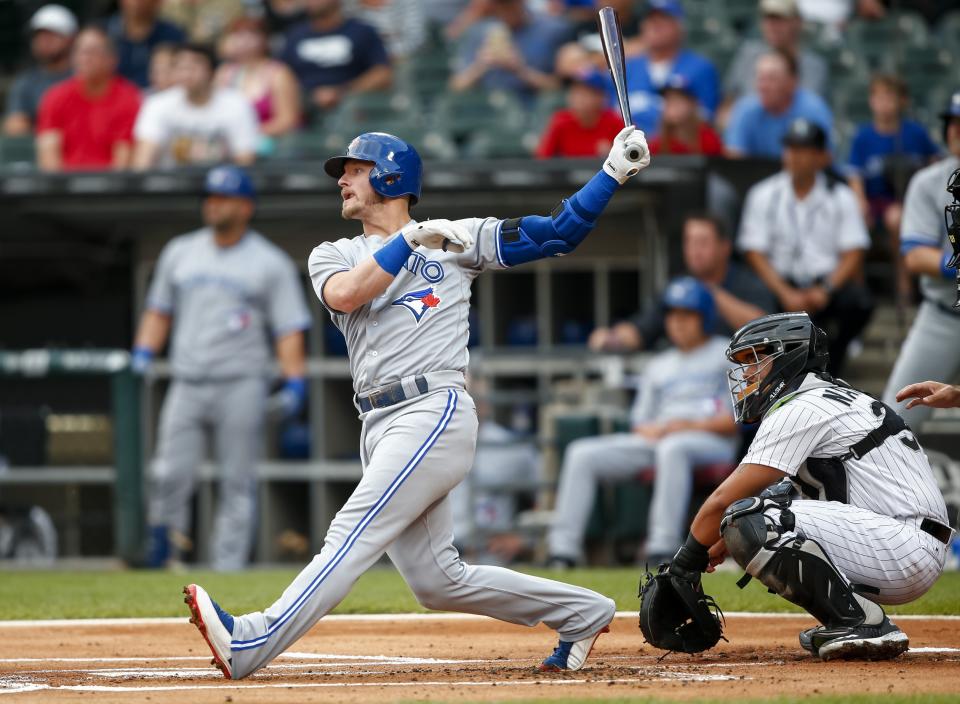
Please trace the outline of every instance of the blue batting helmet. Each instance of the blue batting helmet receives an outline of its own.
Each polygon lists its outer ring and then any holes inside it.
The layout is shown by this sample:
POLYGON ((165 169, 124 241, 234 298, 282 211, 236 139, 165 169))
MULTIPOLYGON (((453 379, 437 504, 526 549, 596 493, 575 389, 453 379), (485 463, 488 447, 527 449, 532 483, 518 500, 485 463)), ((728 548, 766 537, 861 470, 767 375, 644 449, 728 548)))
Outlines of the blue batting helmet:
POLYGON ((230 165, 222 165, 213 168, 207 173, 204 186, 204 192, 208 195, 219 195, 244 198, 256 200, 256 193, 252 180, 246 171, 236 166, 230 165))
POLYGON ((944 143, 947 141, 947 133, 949 124, 952 119, 956 117, 960 117, 960 89, 952 94, 945 108, 939 115, 942 122, 944 143))
POLYGON ((667 287, 663 299, 663 305, 666 310, 677 309, 691 310, 699 313, 702 318, 704 331, 708 334, 712 334, 716 318, 715 302, 712 294, 708 288, 695 278, 688 276, 673 279, 667 287))
POLYGON ((399 197, 409 194, 411 206, 416 204, 420 198, 422 175, 422 160, 412 145, 390 134, 377 132, 370 132, 359 135, 350 142, 345 154, 329 158, 324 165, 324 170, 329 176, 338 179, 343 175, 346 161, 350 159, 372 162, 374 166, 369 175, 370 184, 376 192, 385 197, 399 197))

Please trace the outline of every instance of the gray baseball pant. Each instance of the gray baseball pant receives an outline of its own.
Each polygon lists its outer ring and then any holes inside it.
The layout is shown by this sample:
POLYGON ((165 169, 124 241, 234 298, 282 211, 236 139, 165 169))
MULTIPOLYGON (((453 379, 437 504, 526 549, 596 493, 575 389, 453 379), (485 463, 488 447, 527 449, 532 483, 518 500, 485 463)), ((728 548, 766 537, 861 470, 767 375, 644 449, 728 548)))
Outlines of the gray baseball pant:
POLYGON ((304 568, 275 603, 263 611, 235 617, 231 661, 234 679, 240 679, 266 665, 301 637, 348 594, 354 583, 386 551, 420 603, 427 608, 487 615, 511 623, 532 626, 542 622, 557 631, 563 640, 579 640, 595 634, 614 618, 615 602, 590 590, 497 567, 466 565, 453 546, 452 517, 448 492, 464 478, 473 463, 478 420, 473 400, 462 388, 437 390, 397 405, 364 414, 361 442, 362 480, 329 526, 322 551, 304 568))
POLYGON ((952 382, 960 371, 960 315, 953 315, 940 310, 935 304, 923 302, 919 308, 917 316, 902 347, 883 394, 883 401, 896 410, 915 431, 920 432, 922 423, 930 416, 933 410, 922 405, 905 411, 905 403, 896 402, 896 393, 905 386, 912 383, 929 380, 952 382))
POLYGON ((219 497, 212 541, 212 567, 217 570, 239 570, 247 565, 251 551, 256 520, 256 464, 261 455, 265 404, 268 389, 267 380, 261 377, 247 377, 227 380, 202 382, 175 380, 171 385, 161 411, 158 444, 152 468, 152 485, 148 501, 150 524, 165 525, 183 535, 190 535, 191 501, 195 487, 198 467, 205 458, 207 436, 211 433, 216 457, 220 465, 219 497))
POLYGON ((692 490, 694 465, 733 461, 737 438, 697 431, 673 433, 654 443, 636 434, 624 433, 578 439, 567 447, 561 473, 554 518, 548 538, 550 555, 576 560, 582 559, 584 535, 600 481, 629 480, 645 467, 655 467, 656 474, 649 516, 646 549, 648 555, 673 554, 683 541, 687 527, 687 514, 692 490))

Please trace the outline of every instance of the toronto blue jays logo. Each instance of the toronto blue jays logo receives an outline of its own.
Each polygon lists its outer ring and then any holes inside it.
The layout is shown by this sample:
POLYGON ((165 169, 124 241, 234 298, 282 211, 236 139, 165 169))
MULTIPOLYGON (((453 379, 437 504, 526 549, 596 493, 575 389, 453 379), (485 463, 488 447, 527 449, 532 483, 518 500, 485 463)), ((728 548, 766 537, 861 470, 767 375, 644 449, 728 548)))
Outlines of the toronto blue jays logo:
POLYGON ((440 298, 434 294, 434 287, 424 289, 407 293, 391 303, 397 305, 402 306, 412 313, 418 325, 429 310, 437 307, 440 303, 440 298))

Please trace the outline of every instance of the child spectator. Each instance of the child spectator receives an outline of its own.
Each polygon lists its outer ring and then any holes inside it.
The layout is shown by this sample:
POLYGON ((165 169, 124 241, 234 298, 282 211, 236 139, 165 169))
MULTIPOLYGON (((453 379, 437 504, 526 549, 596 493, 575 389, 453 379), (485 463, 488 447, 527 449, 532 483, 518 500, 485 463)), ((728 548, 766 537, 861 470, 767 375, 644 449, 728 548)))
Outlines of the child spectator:
POLYGON ((701 117, 697 98, 684 76, 677 75, 670 78, 660 92, 663 99, 663 106, 658 133, 649 143, 651 154, 691 154, 718 155, 722 154, 723 146, 719 136, 701 117))
POLYGON ((386 49, 381 39, 372 27, 358 20, 345 18, 339 0, 304 0, 307 20, 293 27, 287 32, 284 52, 281 57, 292 69, 313 108, 322 111, 333 109, 347 94, 368 91, 386 89, 391 85, 393 75, 386 49))
POLYGON ((129 167, 133 127, 140 105, 140 93, 135 85, 116 75, 117 56, 109 37, 100 28, 86 28, 77 35, 72 54, 73 77, 54 86, 44 95, 40 105, 37 127, 37 156, 39 168, 45 171, 123 169, 129 167))
POLYGON ((77 23, 73 14, 62 5, 45 5, 33 15, 29 26, 31 34, 31 53, 36 66, 20 73, 14 79, 7 97, 6 114, 3 125, 3 133, 7 136, 27 135, 33 129, 42 97, 49 88, 69 77, 71 47, 77 31, 77 23))
POLYGON ((890 238, 890 244, 897 266, 897 291, 902 300, 909 297, 910 278, 899 256, 899 235, 902 212, 902 198, 907 182, 914 171, 924 166, 939 154, 939 150, 921 123, 902 117, 908 102, 907 86, 901 78, 889 74, 877 74, 871 79, 869 101, 873 121, 860 126, 853 140, 850 156, 849 184, 857 195, 869 228, 882 224, 890 238))
POLYGON ((230 60, 218 68, 214 82, 217 87, 230 87, 238 90, 246 96, 255 110, 263 137, 258 152, 264 154, 272 152, 273 139, 297 130, 301 120, 301 99, 299 85, 293 73, 287 65, 268 56, 268 39, 265 26, 262 21, 251 18, 240 18, 232 23, 222 42, 223 55, 230 60))
POLYGON ((581 73, 573 79, 567 93, 567 107, 556 112, 552 117, 542 137, 536 152, 537 158, 568 157, 594 157, 607 153, 615 137, 623 127, 622 116, 607 106, 607 80, 600 71, 592 70, 581 73))
POLYGON ((116 46, 119 59, 118 72, 124 77, 145 89, 149 86, 149 67, 152 50, 159 44, 179 44, 186 40, 186 36, 182 29, 176 25, 158 18, 161 0, 120 0, 119 12, 112 16, 106 23, 106 31, 116 46))
POLYGON ((212 51, 201 45, 185 44, 177 50, 175 61, 176 86, 146 98, 133 132, 137 141, 132 165, 138 170, 160 167, 166 168, 182 165, 213 164, 228 161, 243 165, 253 162, 259 138, 256 113, 244 94, 231 88, 214 88, 213 81, 215 59, 212 51))

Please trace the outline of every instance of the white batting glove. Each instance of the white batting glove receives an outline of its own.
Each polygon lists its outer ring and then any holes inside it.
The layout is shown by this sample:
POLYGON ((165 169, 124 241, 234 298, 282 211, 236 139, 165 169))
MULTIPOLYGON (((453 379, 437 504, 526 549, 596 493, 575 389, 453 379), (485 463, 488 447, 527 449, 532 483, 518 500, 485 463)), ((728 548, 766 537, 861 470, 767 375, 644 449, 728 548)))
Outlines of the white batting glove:
POLYGON ((460 253, 473 246, 474 240, 469 230, 458 222, 442 219, 436 219, 407 225, 400 232, 410 246, 414 248, 421 245, 428 248, 460 253))
POLYGON ((629 179, 650 164, 650 152, 643 131, 637 130, 635 126, 631 125, 625 127, 615 138, 607 159, 603 165, 603 170, 622 185, 629 179))

